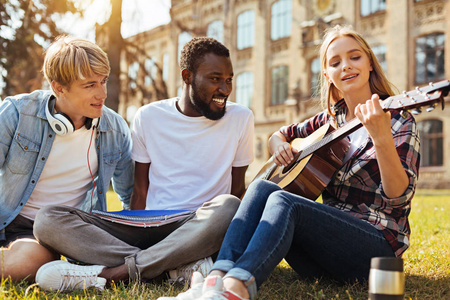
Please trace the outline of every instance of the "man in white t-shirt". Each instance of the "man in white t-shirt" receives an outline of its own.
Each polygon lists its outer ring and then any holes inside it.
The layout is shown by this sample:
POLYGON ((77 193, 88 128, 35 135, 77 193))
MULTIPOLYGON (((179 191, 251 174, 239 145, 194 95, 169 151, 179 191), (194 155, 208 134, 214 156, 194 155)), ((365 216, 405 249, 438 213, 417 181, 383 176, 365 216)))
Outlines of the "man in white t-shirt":
POLYGON ((90 266, 73 265, 66 262, 45 264, 37 273, 37 281, 43 289, 69 290, 103 286, 105 280, 150 279, 168 272, 173 279, 188 279, 194 270, 200 270, 206 275, 212 264, 210 256, 218 251, 228 226, 240 203, 239 198, 245 190, 245 171, 253 159, 253 136, 254 124, 253 115, 249 109, 227 101, 232 89, 233 70, 228 49, 216 40, 204 37, 193 39, 185 45, 181 53, 180 66, 182 71, 183 89, 181 97, 164 100, 140 107, 133 123, 133 144, 132 157, 135 161, 135 182, 130 209, 173 210, 185 209, 195 211, 192 217, 163 226, 147 228, 134 227, 113 223, 88 214, 74 213, 72 209, 54 207, 46 209, 47 226, 36 228, 37 236, 42 243, 71 258, 94 265, 90 266), (54 237, 61 231, 67 234, 54 237))
POLYGON ((0 107, 0 274, 2 278, 9 278, 13 281, 27 280, 32 282, 39 267, 48 262, 61 257, 38 243, 33 233, 33 226, 37 221, 36 216, 40 208, 46 205, 64 205, 89 211, 93 209, 106 210, 106 195, 112 179, 114 188, 125 207, 129 207, 133 187, 134 165, 131 155, 131 133, 127 124, 118 114, 104 106, 107 94, 106 84, 110 71, 109 61, 106 54, 100 47, 89 41, 67 36, 60 36, 47 49, 44 60, 43 72, 52 90, 40 90, 5 98, 0 107))

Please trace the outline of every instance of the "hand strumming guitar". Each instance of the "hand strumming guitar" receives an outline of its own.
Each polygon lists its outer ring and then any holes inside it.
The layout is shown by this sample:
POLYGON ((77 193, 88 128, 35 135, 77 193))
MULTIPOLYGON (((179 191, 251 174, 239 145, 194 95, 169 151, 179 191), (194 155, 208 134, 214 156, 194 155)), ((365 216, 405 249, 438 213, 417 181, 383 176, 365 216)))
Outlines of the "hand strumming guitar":
POLYGON ((273 155, 273 161, 276 165, 281 166, 287 166, 294 160, 294 155, 298 153, 298 150, 292 147, 290 143, 288 143, 283 135, 279 132, 275 132, 269 139, 269 150, 273 155))

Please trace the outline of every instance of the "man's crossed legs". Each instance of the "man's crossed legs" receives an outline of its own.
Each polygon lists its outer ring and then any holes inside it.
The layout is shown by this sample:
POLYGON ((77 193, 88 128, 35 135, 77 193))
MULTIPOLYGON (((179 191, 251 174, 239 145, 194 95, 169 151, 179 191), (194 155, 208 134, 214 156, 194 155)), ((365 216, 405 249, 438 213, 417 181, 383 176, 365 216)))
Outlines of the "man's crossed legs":
MULTIPOLYGON (((237 197, 230 195, 222 195, 216 197, 199 208, 191 218, 162 226, 145 228, 129 226, 108 221, 77 209, 61 206, 48 206, 41 209, 36 217, 34 228, 34 233, 41 244, 69 258, 85 263, 100 266, 75 266, 76 270, 65 271, 55 267, 54 272, 64 272, 57 278, 66 278, 68 273, 80 279, 78 285, 75 283, 70 286, 62 282, 54 282, 49 286, 41 281, 47 276, 39 276, 39 271, 36 277, 37 282, 50 288, 67 290, 79 288, 87 288, 84 271, 85 269, 90 277, 100 277, 112 281, 147 279, 152 279, 167 271, 178 267, 210 256, 218 251, 228 227, 240 203, 237 197)), ((98 284, 95 279, 93 285, 98 284)))

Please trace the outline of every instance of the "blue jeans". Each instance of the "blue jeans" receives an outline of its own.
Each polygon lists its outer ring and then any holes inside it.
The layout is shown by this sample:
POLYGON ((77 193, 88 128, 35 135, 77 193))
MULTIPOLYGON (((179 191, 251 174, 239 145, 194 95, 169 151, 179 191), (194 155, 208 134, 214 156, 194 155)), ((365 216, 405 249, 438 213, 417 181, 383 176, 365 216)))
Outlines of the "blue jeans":
POLYGON ((267 278, 280 261, 285 258, 292 268, 303 278, 318 278, 324 276, 346 281, 363 280, 368 278, 370 267, 370 258, 377 256, 394 256, 394 252, 380 231, 370 224, 336 208, 325 205, 282 190, 274 183, 263 180, 257 180, 250 185, 235 216, 232 221, 226 235, 213 270, 219 270, 225 272, 227 277, 232 277, 243 281, 249 292, 251 300, 256 297, 257 289, 267 278))

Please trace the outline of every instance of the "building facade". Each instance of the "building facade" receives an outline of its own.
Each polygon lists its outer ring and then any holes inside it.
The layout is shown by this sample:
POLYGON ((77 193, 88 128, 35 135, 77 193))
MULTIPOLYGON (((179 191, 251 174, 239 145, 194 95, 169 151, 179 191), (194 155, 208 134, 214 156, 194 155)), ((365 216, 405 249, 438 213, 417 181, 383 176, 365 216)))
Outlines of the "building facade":
MULTIPOLYGON (((446 17, 450 11, 450 0, 249 0, 172 0, 170 23, 129 38, 133 42, 141 45, 141 50, 123 59, 123 67, 129 72, 122 77, 123 85, 119 112, 131 120, 137 108, 144 104, 180 94, 182 85, 178 59, 181 47, 194 36, 211 36, 222 42, 230 49, 235 75, 231 100, 249 107, 255 115, 255 160, 249 168, 247 174, 249 181, 253 178, 270 156, 267 145, 269 136, 283 125, 304 120, 321 110, 318 98, 317 87, 320 70, 318 51, 324 30, 337 24, 350 24, 367 39, 392 83, 401 91, 408 91, 420 86, 450 78, 450 56, 444 54, 450 50, 450 22, 446 17)), ((421 133, 421 164, 419 188, 450 188, 450 108, 443 110, 437 108, 432 111, 419 114, 415 117, 421 133)), ((444 102, 450 104, 450 97, 445 97, 444 102)))

